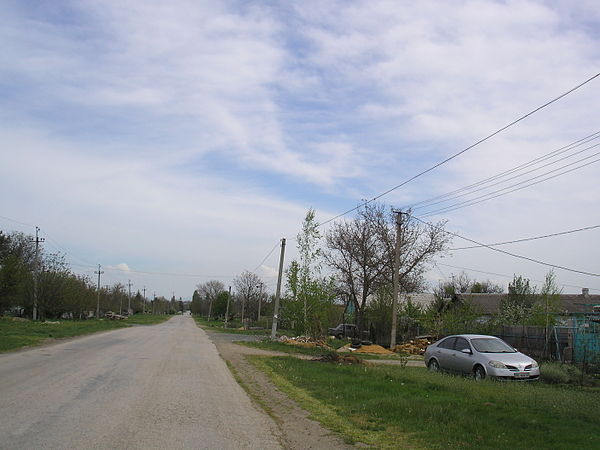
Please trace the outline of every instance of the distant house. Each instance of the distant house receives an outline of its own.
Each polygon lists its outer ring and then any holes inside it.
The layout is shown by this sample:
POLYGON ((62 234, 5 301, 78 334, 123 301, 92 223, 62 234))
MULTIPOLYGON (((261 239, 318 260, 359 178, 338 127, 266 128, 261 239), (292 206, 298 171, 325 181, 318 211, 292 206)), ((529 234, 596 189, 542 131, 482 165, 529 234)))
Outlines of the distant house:
MULTIPOLYGON (((551 313, 561 316, 565 318, 581 315, 593 311, 595 305, 600 305, 600 295, 589 295, 589 288, 583 288, 581 294, 560 294, 560 305, 558 311, 551 311, 551 313)), ((462 299, 473 302, 476 305, 481 308, 482 314, 489 316, 498 312, 501 301, 508 294, 464 293, 460 295, 462 299)))

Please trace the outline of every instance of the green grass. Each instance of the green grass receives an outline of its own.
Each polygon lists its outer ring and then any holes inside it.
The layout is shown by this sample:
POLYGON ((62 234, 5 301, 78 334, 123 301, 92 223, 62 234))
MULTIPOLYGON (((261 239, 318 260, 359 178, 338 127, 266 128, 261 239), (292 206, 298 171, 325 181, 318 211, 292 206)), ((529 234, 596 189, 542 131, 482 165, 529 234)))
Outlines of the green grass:
POLYGON ((539 383, 516 383, 488 381, 478 382, 462 377, 432 373, 420 368, 374 367, 340 365, 302 360, 291 357, 272 358, 251 356, 250 360, 270 375, 278 386, 293 397, 327 427, 342 434, 350 442, 360 442, 380 448, 399 447, 448 448, 550 448, 573 449, 600 448, 600 391, 568 387, 560 387, 539 383))
POLYGON ((139 314, 122 321, 104 319, 98 320, 94 319, 82 321, 68 320, 41 322, 15 320, 7 317, 0 317, 0 352, 5 352, 29 346, 38 345, 49 339, 56 339, 79 336, 93 333, 127 327, 134 324, 145 325, 153 325, 167 320, 173 316, 165 315, 145 315, 139 314))
POLYGON ((320 347, 304 347, 296 345, 265 340, 263 341, 250 342, 244 341, 240 341, 234 342, 237 344, 265 350, 276 351, 293 354, 302 354, 316 356, 324 356, 331 353, 332 350, 320 347))
MULTIPOLYGON (((246 330, 240 329, 242 324, 238 321, 232 321, 228 323, 228 328, 224 328, 224 324, 222 320, 208 320, 199 316, 193 316, 197 324, 202 328, 209 331, 222 333, 248 335, 259 335, 270 336, 271 332, 271 328, 251 330, 246 330)), ((279 335, 286 334, 286 330, 278 330, 277 334, 279 335)))
POLYGON ((55 338, 63 338, 77 336, 91 333, 119 328, 128 327, 124 321, 99 320, 73 321, 60 321, 57 323, 50 323, 27 321, 17 321, 10 318, 0 318, 0 352, 4 352, 27 346, 37 345, 48 339, 55 338))
POLYGON ((163 315, 141 314, 136 314, 123 321, 127 324, 151 325, 158 324, 164 322, 173 317, 173 315, 163 315))

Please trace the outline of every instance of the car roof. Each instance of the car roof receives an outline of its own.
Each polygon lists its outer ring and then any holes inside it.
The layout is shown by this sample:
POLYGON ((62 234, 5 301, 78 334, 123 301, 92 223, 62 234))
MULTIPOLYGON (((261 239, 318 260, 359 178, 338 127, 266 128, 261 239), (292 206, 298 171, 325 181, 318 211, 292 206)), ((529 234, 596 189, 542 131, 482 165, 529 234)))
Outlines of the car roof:
POLYGON ((500 339, 495 336, 490 335, 472 334, 458 334, 460 335, 456 335, 446 336, 449 337, 461 337, 469 339, 478 338, 489 338, 500 339))

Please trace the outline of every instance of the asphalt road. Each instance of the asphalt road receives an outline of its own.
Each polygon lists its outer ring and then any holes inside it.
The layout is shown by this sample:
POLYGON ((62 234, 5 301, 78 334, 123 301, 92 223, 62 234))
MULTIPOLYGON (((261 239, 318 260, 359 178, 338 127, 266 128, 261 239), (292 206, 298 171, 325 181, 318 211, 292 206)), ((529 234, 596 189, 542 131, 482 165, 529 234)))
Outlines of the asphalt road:
POLYGON ((190 317, 178 316, 161 325, 127 328, 72 340, 58 344, 0 356, 0 448, 5 449, 83 449, 124 448, 263 449, 280 448, 278 430, 272 419, 254 406, 246 394, 236 382, 204 331, 198 328, 190 317))

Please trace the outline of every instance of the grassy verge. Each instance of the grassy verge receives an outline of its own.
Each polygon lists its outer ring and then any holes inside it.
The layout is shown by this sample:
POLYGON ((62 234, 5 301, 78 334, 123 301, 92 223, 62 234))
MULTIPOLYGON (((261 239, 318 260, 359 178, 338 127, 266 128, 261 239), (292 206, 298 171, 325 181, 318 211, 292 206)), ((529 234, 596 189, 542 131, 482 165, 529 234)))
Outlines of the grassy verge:
MULTIPOLYGON (((241 329, 241 323, 238 321, 228 323, 228 328, 224 328, 224 323, 220 320, 208 320, 202 317, 194 316, 196 323, 202 328, 209 331, 223 333, 249 335, 259 335, 270 336, 271 332, 271 328, 245 330, 241 329)), ((278 330, 278 335, 286 334, 286 330, 278 330)))
POLYGON ((57 338, 64 338, 82 335, 119 328, 127 327, 127 323, 122 321, 100 320, 72 321, 46 322, 18 321, 11 318, 0 318, 0 352, 4 352, 28 346, 37 345, 48 339, 57 338))
POLYGON ((129 324, 147 325, 151 325, 158 324, 164 322, 173 317, 173 315, 163 315, 141 314, 135 314, 128 318, 124 323, 129 324))
POLYGON ((260 349, 267 350, 276 351, 293 354, 302 354, 316 356, 324 356, 332 352, 332 350, 320 347, 304 347, 296 345, 270 341, 264 340, 266 341, 247 342, 249 341, 240 341, 234 342, 237 344, 260 349))
POLYGON ((250 357, 251 362, 269 374, 276 384, 295 399, 327 427, 342 434, 350 442, 360 442, 377 447, 474 448, 600 448, 600 393, 592 390, 551 386, 541 383, 476 382, 462 377, 430 373, 424 369, 413 368, 349 366, 300 360, 292 357, 250 357))
POLYGON ((146 325, 158 324, 167 320, 173 316, 163 315, 143 315, 139 314, 122 321, 101 319, 101 320, 92 319, 83 321, 69 320, 42 322, 36 322, 28 320, 16 320, 12 318, 0 317, 0 353, 30 346, 38 345, 49 339, 56 339, 79 336, 93 333, 127 327, 133 324, 146 325))

